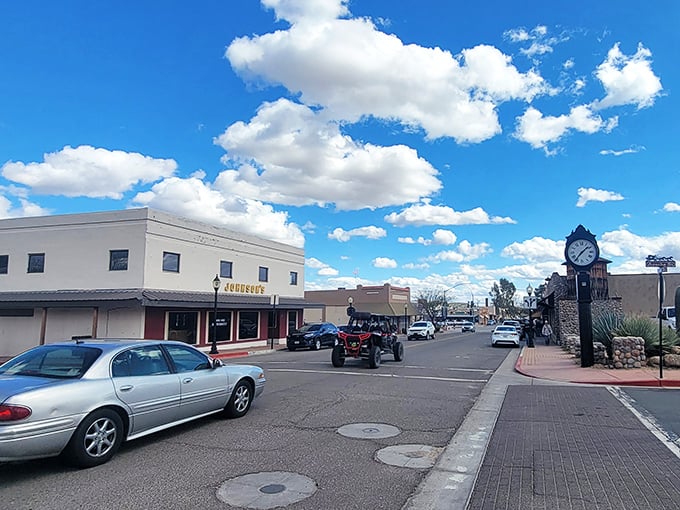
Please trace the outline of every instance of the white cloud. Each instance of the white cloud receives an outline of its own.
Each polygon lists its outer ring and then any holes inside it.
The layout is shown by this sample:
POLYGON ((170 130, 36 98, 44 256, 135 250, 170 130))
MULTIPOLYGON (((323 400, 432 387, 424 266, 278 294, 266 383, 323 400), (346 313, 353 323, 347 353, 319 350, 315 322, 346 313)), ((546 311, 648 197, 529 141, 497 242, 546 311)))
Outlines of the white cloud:
POLYGON ((631 146, 630 148, 622 150, 616 150, 608 149, 599 151, 600 155, 608 155, 619 156, 629 154, 634 154, 647 149, 643 146, 631 146))
POLYGON ((448 230, 440 229, 436 229, 433 234, 433 243, 437 245, 452 245, 456 243, 457 237, 452 231, 448 230))
POLYGON ((474 260, 482 257, 487 254, 492 252, 491 246, 487 243, 470 244, 468 240, 464 240, 453 250, 442 251, 428 257, 427 256, 427 261, 437 264, 444 262, 450 262, 457 263, 474 260))
POLYGON ((324 113, 337 120, 353 122, 371 116, 411 127, 422 128, 429 139, 451 137, 460 142, 480 142, 501 133, 496 108, 498 102, 510 100, 529 100, 548 91, 545 81, 533 69, 523 74, 511 63, 511 59, 494 47, 483 45, 464 50, 457 56, 439 48, 428 48, 412 44, 405 45, 396 35, 380 32, 367 18, 323 20, 296 16, 291 28, 259 36, 237 38, 227 48, 226 55, 234 70, 245 79, 275 85, 282 85, 294 94, 298 94, 303 104, 323 106, 324 113))
POLYGON ((397 267, 397 263, 394 259, 383 257, 378 257, 373 259, 372 265, 377 268, 384 268, 391 269, 397 267))
POLYGON ((44 154, 42 163, 7 162, 0 169, 2 175, 7 179, 30 187, 33 194, 52 195, 61 195, 69 197, 83 197, 122 199, 124 193, 129 191, 139 184, 147 184, 173 175, 177 168, 176 162, 171 159, 156 159, 141 154, 86 146, 73 147, 65 146, 61 151, 44 154))
POLYGON ((520 242, 515 242, 507 246, 501 251, 501 255, 505 257, 510 257, 514 259, 525 260, 531 263, 556 262, 560 262, 564 260, 564 251, 565 241, 556 241, 540 237, 536 237, 520 242))
POLYGON ((680 204, 672 202, 669 202, 664 205, 663 210, 667 212, 680 212, 680 204))
POLYGON ((299 247, 304 246, 304 235, 296 224, 290 223, 286 212, 277 212, 270 206, 253 200, 241 198, 228 193, 224 194, 202 181, 205 174, 198 172, 186 179, 171 177, 156 184, 148 191, 137 194, 132 201, 136 205, 146 206, 223 227, 299 247))
POLYGON ((305 266, 311 269, 317 270, 317 274, 321 276, 335 276, 340 273, 336 269, 314 257, 310 257, 305 259, 305 266))
POLYGON ((600 202, 617 201, 624 200, 624 197, 620 193, 609 191, 590 188, 582 188, 584 187, 578 189, 579 198, 576 204, 577 207, 584 207, 589 202, 593 201, 600 202))
POLYGON ((429 269, 430 265, 426 263, 407 263, 402 265, 402 268, 412 270, 424 270, 429 269))
POLYGON ((571 130, 592 134, 602 130, 609 131, 615 127, 617 121, 615 117, 606 121, 592 112, 589 106, 585 105, 573 107, 568 115, 552 116, 544 116, 537 108, 529 107, 522 116, 517 117, 517 125, 515 137, 530 144, 534 148, 543 148, 549 143, 558 141, 571 130))
POLYGON ((50 211, 41 207, 38 205, 23 198, 19 198, 20 207, 16 207, 9 199, 2 195, 0 195, 0 218, 10 218, 23 217, 48 215, 50 211))
POLYGON ((606 92, 605 98, 593 104, 595 108, 604 108, 629 104, 637 105, 638 109, 651 106, 663 89, 660 79, 656 76, 651 68, 651 52, 639 43, 636 53, 631 56, 627 56, 622 53, 618 42, 610 50, 604 62, 598 66, 595 75, 601 82, 606 92))
POLYGON ((272 103, 265 103, 248 123, 236 122, 214 141, 229 152, 222 161, 239 165, 238 169, 222 171, 215 183, 216 188, 248 198, 284 205, 317 205, 322 207, 332 202, 340 210, 369 209, 414 202, 439 191, 442 186, 435 169, 412 149, 403 145, 385 147, 359 143, 342 134, 337 123, 322 120, 323 116, 302 105, 282 99, 272 103))
POLYGON ((386 236, 387 234, 386 230, 380 227, 371 226, 357 228, 347 231, 339 227, 334 229, 332 232, 328 234, 328 238, 334 240, 341 242, 347 242, 353 237, 364 237, 375 240, 386 236))
POLYGON ((348 0, 314 0, 310 1, 290 0, 261 0, 261 3, 268 8, 274 9, 278 20, 284 19, 293 23, 302 20, 313 20, 322 21, 331 20, 349 14, 347 7, 348 0))
POLYGON ((428 200, 423 200, 422 203, 414 205, 405 209, 398 213, 390 213, 384 217, 385 221, 396 226, 401 226, 412 225, 416 226, 431 225, 456 225, 479 224, 492 224, 515 223, 515 221, 508 217, 491 217, 480 207, 468 211, 458 212, 447 206, 435 206, 430 204, 428 200))
MULTIPOLYGON (((645 260, 648 255, 673 256, 676 260, 680 258, 680 232, 668 232, 657 236, 645 237, 637 235, 623 228, 618 230, 604 233, 598 242, 601 252, 606 256, 623 258, 627 260, 625 272, 645 272, 645 260)), ((621 266, 616 272, 623 272, 621 266)))

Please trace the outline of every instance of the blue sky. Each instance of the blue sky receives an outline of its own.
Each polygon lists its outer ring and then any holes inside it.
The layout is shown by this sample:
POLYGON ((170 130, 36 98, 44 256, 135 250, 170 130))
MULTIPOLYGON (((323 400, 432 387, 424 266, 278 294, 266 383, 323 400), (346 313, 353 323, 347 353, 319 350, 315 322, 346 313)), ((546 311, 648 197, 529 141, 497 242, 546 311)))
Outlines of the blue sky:
POLYGON ((150 207, 305 248, 305 288, 309 290, 389 283, 418 290, 453 288, 450 298, 481 300, 501 277, 523 289, 556 272, 563 274, 564 238, 581 223, 595 234, 612 273, 643 273, 647 254, 680 257, 680 164, 677 123, 680 2, 661 0, 650 8, 633 1, 574 1, 560 8, 547 1, 448 2, 436 0, 264 0, 164 2, 66 0, 58 3, 28 0, 0 3, 0 218, 150 207))

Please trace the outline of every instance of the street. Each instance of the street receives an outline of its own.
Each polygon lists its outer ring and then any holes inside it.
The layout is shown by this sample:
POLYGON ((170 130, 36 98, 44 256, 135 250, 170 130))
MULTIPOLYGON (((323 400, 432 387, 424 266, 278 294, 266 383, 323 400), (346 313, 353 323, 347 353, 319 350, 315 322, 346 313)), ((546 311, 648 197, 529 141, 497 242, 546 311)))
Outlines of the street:
MULTIPOLYGON (((0 465, 0 508, 35 510, 62 508, 153 509, 224 508, 369 509, 397 510, 404 507, 421 487, 432 466, 453 437, 499 367, 515 359, 518 349, 490 347, 490 328, 479 327, 476 333, 447 332, 438 334, 435 340, 405 342, 405 360, 396 364, 387 352, 379 369, 371 371, 363 361, 348 359, 343 368, 333 368, 330 361, 331 350, 311 351, 280 351, 238 360, 264 367, 268 381, 265 392, 243 419, 208 418, 125 444, 113 461, 89 470, 74 470, 53 459, 0 465), (248 483, 239 483, 246 475, 258 483, 260 500, 248 499, 248 483)), ((534 403, 533 416, 515 408, 504 409, 511 417, 499 421, 492 443, 503 443, 497 432, 512 433, 507 427, 524 420, 523 433, 537 433, 528 424, 542 409, 534 403)), ((494 472, 487 458, 481 472, 482 493, 477 488, 473 500, 477 508, 487 508, 490 475, 494 472)), ((528 392, 510 385, 506 403, 528 396, 528 392)), ((674 398, 677 393, 668 391, 654 397, 662 410, 664 398, 674 398)), ((532 380, 511 374, 510 384, 531 384, 532 380)), ((600 418, 595 415, 578 418, 580 427, 600 418)), ((607 391, 603 388, 581 388, 586 393, 607 391)), ((425 508, 414 502, 413 508, 425 508)))

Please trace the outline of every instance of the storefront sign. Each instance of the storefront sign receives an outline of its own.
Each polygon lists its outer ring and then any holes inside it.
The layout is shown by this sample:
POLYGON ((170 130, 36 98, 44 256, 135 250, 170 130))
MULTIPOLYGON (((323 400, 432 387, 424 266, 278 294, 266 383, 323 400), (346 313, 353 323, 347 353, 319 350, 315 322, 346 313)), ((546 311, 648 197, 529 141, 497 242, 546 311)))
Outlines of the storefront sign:
POLYGON ((256 285, 252 284, 230 283, 224 285, 224 292, 229 292, 245 294, 265 294, 265 286, 260 284, 256 285))

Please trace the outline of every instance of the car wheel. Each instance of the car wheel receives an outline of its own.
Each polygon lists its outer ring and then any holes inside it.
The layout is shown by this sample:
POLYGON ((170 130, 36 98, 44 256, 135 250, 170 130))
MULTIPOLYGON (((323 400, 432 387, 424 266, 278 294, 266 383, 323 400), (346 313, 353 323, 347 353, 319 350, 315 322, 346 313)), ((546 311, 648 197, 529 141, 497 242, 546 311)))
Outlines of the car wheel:
POLYGON ((342 345, 336 344, 333 348, 331 357, 332 365, 335 367, 343 367, 345 360, 344 350, 342 345))
POLYGON ((296 347, 290 346, 288 346, 288 350, 291 351, 295 351, 296 349, 296 347))
POLYGON ((320 350, 321 346, 321 342, 320 339, 316 339, 313 345, 313 350, 320 350))
POLYGON ((109 461, 120 447, 123 439, 123 423, 121 417, 115 412, 109 409, 101 409, 93 412, 89 415, 79 424, 64 451, 64 455, 69 462, 78 467, 87 468, 103 464, 109 461))
POLYGON ((369 367, 373 369, 378 368, 381 362, 381 347, 374 345, 370 347, 369 358, 369 367))
POLYGON ((253 387, 248 381, 242 380, 236 384, 229 401, 224 408, 224 414, 230 418, 238 418, 244 416, 248 411, 251 405, 253 398, 253 387))
POLYGON ((393 347, 394 360, 398 362, 402 361, 404 357, 404 348, 402 342, 396 342, 393 347))

